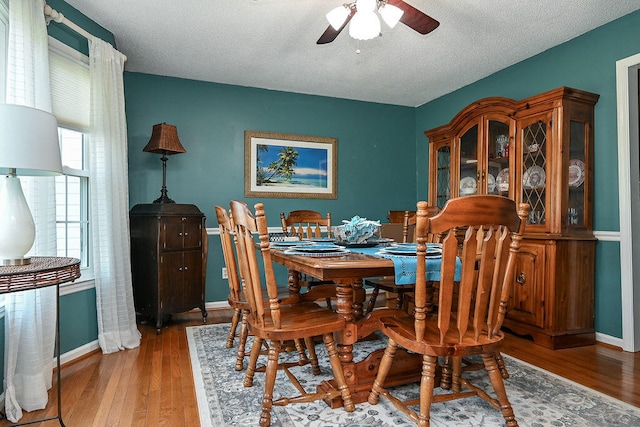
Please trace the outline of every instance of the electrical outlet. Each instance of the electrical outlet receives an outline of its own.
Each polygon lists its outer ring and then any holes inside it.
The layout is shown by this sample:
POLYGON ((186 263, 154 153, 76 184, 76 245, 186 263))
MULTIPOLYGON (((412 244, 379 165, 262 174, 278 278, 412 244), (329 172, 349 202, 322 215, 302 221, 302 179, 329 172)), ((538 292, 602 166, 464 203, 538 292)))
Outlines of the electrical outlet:
POLYGON ((227 271, 226 267, 223 267, 222 270, 222 279, 227 279, 228 277, 227 271))

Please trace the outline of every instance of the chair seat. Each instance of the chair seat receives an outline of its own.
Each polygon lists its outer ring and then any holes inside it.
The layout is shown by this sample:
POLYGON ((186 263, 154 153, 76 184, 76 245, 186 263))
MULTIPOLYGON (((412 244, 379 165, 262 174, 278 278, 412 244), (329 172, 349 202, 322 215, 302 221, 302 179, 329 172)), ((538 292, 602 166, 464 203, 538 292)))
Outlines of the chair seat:
POLYGON ((441 334, 437 326, 437 315, 428 315, 425 324, 425 337, 430 338, 430 342, 416 341, 414 316, 381 317, 380 322, 380 331, 400 345, 410 351, 433 356, 465 356, 474 354, 491 353, 498 350, 503 339, 502 332, 490 338, 481 333, 476 342, 472 328, 463 334, 462 343, 459 343, 459 333, 455 324, 451 324, 443 343, 439 344, 433 337, 437 337, 441 334))
POLYGON ((249 319, 250 330, 254 335, 264 339, 282 341, 297 338, 306 338, 336 332, 344 329, 346 325, 346 321, 335 313, 315 303, 297 303, 290 305, 280 305, 280 312, 282 320, 281 329, 276 329, 273 324, 270 316, 265 316, 265 322, 262 326, 256 324, 249 319), (293 318, 295 321, 288 320, 293 318))

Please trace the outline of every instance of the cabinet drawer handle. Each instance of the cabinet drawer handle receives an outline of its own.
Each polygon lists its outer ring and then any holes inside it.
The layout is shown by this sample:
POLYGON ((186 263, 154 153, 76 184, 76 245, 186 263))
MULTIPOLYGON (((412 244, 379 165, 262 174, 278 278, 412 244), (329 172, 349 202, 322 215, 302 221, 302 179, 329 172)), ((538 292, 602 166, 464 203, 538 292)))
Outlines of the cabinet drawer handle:
POLYGON ((526 281, 525 275, 524 272, 521 272, 516 278, 516 282, 521 285, 523 285, 526 281))

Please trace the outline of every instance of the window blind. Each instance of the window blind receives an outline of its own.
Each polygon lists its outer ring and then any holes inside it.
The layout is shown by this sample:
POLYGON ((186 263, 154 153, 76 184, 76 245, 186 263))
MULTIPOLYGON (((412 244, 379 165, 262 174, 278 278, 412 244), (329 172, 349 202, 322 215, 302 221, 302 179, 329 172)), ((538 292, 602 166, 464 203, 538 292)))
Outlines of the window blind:
POLYGON ((56 116, 59 125, 64 127, 82 132, 88 133, 90 128, 90 75, 87 57, 58 41, 49 37, 49 63, 52 109, 52 113, 56 116))

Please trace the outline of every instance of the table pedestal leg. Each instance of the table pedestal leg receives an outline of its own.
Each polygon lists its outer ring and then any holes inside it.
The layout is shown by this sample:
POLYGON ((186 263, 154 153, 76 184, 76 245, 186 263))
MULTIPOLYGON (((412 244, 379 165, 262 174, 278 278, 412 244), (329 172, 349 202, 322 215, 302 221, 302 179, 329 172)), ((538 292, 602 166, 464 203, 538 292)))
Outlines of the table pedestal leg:
POLYGON ((290 269, 288 271, 288 284, 289 294, 292 295, 299 294, 300 292, 300 286, 299 282, 301 274, 298 271, 290 269))
MULTIPOLYGON (((378 318, 385 315, 391 315, 397 310, 376 310, 362 318, 362 309, 365 296, 361 279, 355 283, 338 281, 336 290, 337 302, 337 313, 346 319, 348 323, 344 331, 336 336, 337 347, 347 384, 351 392, 354 403, 360 403, 366 401, 378 371, 378 367, 384 352, 384 348, 377 350, 361 361, 354 361, 353 354, 353 344, 376 329, 378 318)), ((421 355, 410 354, 399 348, 395 356, 393 365, 384 386, 392 386, 419 381, 421 377, 421 355)), ((326 392, 330 390, 337 390, 337 385, 334 380, 324 382, 317 387, 319 392, 326 392)), ((325 401, 330 407, 335 408, 342 406, 342 400, 339 396, 325 401)))

